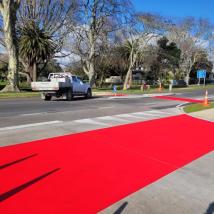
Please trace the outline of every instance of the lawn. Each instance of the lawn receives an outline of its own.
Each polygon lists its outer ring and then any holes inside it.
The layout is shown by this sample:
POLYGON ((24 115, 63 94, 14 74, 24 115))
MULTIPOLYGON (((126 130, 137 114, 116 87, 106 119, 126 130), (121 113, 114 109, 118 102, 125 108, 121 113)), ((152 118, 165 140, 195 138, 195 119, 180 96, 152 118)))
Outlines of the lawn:
MULTIPOLYGON (((168 88, 163 88, 161 92, 157 89, 159 88, 151 88, 149 89, 144 91, 140 90, 140 86, 136 86, 128 90, 117 90, 117 93, 134 94, 142 94, 159 93, 168 93, 170 92, 168 88)), ((173 88, 171 92, 174 93, 176 93, 189 92, 203 89, 206 90, 213 88, 214 88, 214 85, 199 86, 197 85, 190 85, 192 86, 181 88, 173 88)), ((94 91, 92 92, 113 92, 113 90, 109 88, 96 88, 92 90, 94 91)))
POLYGON ((193 104, 192 104, 185 106, 183 110, 187 113, 191 113, 194 112, 208 109, 213 108, 214 108, 214 104, 213 102, 205 106, 203 103, 193 104))
POLYGON ((40 93, 36 92, 19 92, 15 93, 11 92, 7 93, 3 92, 4 93, 0 93, 0 99, 11 98, 24 98, 35 97, 40 95, 40 93))

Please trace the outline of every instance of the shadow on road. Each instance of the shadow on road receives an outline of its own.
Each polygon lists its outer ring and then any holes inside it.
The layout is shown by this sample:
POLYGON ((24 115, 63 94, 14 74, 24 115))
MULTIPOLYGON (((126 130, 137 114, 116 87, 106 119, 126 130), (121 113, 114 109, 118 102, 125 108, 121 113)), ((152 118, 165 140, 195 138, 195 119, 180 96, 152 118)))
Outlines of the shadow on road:
POLYGON ((210 204, 205 213, 206 214, 214 214, 214 202, 210 204))
POLYGON ((122 214, 122 213, 128 204, 128 202, 124 202, 113 214, 122 214))
POLYGON ((91 100, 95 99, 102 98, 102 96, 94 96, 90 98, 86 98, 81 96, 79 97, 75 97, 71 100, 73 101, 68 101, 64 99, 60 98, 54 98, 50 101, 59 101, 57 102, 61 101, 70 102, 78 101, 87 100, 91 100))
POLYGON ((0 165, 0 170, 6 168, 15 164, 17 164, 31 158, 37 156, 37 154, 33 154, 31 155, 20 159, 4 164, 5 165, 0 165))
POLYGON ((23 184, 0 195, 0 202, 2 202, 7 199, 20 192, 34 184, 38 182, 46 177, 47 177, 56 172, 61 169, 59 168, 57 168, 44 174, 36 178, 35 178, 32 180, 23 184))

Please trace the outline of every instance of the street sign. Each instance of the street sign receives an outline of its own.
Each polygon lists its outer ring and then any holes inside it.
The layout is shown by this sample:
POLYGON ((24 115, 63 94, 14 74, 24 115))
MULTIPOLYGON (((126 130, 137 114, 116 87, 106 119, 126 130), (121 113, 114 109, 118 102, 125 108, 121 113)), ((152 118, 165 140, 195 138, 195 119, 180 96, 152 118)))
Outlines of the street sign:
POLYGON ((197 78, 206 78, 206 70, 198 70, 197 73, 197 78))
POLYGON ((113 87, 113 92, 116 93, 117 91, 117 86, 115 84, 113 87))
POLYGON ((200 80, 201 78, 204 79, 204 86, 205 84, 206 74, 206 70, 198 70, 197 73, 197 78, 199 79, 198 84, 199 86, 200 84, 200 80))

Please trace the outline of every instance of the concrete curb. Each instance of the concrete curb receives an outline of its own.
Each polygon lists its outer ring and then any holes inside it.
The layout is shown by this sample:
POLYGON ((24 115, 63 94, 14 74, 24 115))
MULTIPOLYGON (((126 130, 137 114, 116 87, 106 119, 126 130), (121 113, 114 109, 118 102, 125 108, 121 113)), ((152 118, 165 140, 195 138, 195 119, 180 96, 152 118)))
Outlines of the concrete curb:
POLYGON ((178 108, 182 113, 195 118, 211 122, 214 122, 211 118, 211 120, 207 119, 205 115, 207 114, 207 112, 206 114, 207 110, 211 110, 212 109, 207 109, 198 111, 196 112, 190 113, 186 113, 183 108, 190 103, 183 103, 183 104, 178 107, 178 108))
MULTIPOLYGON (((135 97, 137 98, 137 97, 141 98, 139 97, 146 97, 144 98, 150 97, 161 96, 165 95, 163 96, 177 95, 181 93, 161 93, 145 94, 132 94, 120 93, 116 93, 116 97, 119 96, 135 97)), ((110 92, 93 92, 93 95, 98 96, 110 96, 115 97, 115 94, 110 92)))

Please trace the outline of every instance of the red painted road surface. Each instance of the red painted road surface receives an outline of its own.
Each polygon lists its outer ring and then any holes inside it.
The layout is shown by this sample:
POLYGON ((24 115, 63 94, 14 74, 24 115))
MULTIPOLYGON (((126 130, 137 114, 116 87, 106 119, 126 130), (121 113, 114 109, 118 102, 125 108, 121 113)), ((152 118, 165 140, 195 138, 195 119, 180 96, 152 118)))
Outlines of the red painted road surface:
POLYGON ((214 124, 184 115, 162 119, 137 123, 76 134, 12 146, 0 148, 0 214, 65 214, 70 213, 79 214, 94 214, 126 196, 138 190, 207 153, 214 149, 214 144, 213 139, 209 137, 214 130, 214 124))
POLYGON ((204 101, 205 100, 201 100, 186 98, 181 97, 169 96, 155 96, 154 98, 160 99, 171 100, 180 101, 194 103, 203 103, 204 101))

